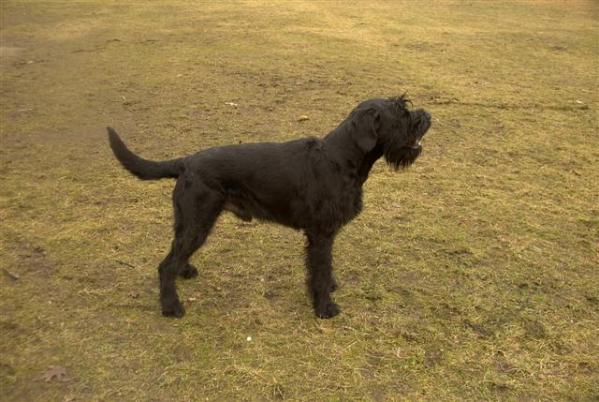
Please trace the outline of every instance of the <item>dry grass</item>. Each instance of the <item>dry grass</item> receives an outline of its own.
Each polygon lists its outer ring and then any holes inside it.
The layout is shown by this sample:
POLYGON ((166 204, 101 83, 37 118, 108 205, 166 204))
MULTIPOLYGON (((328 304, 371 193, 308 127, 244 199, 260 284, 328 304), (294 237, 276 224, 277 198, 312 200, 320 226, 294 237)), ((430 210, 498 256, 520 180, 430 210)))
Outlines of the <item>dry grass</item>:
POLYGON ((599 311, 598 74, 598 8, 595 2, 414 2, 410 1, 242 3, 177 1, 127 4, 99 0, 81 2, 2 1, 0 256, 1 281, 0 360, 1 399, 18 401, 119 400, 161 401, 214 400, 598 400, 599 311), (138 183, 118 167, 108 149, 103 126, 114 125, 137 151, 150 158, 166 158, 214 145, 325 134, 361 99, 405 92, 436 117, 420 161, 406 173, 395 174, 380 163, 367 184, 366 209, 340 236, 334 254, 341 289, 335 294, 345 312, 335 320, 321 321, 314 319, 303 286, 302 235, 277 226, 241 222, 224 215, 206 247, 193 258, 201 277, 178 285, 189 312, 183 321, 166 320, 159 315, 155 268, 169 246, 171 182, 138 183), (42 373, 52 364, 67 368, 67 380, 43 382, 42 373))

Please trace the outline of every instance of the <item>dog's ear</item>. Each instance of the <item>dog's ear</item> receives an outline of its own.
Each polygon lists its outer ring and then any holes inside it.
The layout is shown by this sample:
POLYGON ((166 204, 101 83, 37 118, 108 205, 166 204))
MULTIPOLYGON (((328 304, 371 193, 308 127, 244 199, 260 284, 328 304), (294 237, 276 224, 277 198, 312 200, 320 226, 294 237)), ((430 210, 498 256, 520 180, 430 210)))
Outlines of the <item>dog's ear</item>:
POLYGON ((377 142, 380 125, 380 113, 376 109, 370 108, 357 113, 352 120, 352 125, 354 129, 352 135, 353 139, 361 150, 365 152, 371 151, 375 146, 377 142))

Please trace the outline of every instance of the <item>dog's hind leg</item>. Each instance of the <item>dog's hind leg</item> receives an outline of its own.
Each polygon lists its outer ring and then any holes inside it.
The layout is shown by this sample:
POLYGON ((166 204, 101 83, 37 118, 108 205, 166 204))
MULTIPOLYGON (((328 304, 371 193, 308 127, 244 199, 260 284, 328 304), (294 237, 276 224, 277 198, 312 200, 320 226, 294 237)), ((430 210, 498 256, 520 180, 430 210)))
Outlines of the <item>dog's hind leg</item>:
POLYGON ((160 288, 160 298, 163 316, 183 317, 185 311, 178 297, 175 282, 177 274, 182 274, 191 269, 196 270, 188 264, 188 260, 196 250, 202 246, 222 209, 224 200, 222 196, 203 185, 188 178, 182 177, 178 180, 174 193, 173 200, 175 215, 175 238, 172 243, 171 251, 159 266, 160 288))
POLYGON ((306 262, 308 274, 308 286, 310 294, 312 298, 314 310, 316 315, 321 318, 330 318, 336 316, 340 311, 339 307, 331 299, 331 290, 336 287, 332 273, 332 248, 334 240, 334 234, 325 234, 318 232, 306 232, 308 241, 307 248, 306 262))
POLYGON ((195 277, 199 274, 197 268, 189 263, 187 263, 178 273, 179 276, 185 279, 190 279, 195 277))

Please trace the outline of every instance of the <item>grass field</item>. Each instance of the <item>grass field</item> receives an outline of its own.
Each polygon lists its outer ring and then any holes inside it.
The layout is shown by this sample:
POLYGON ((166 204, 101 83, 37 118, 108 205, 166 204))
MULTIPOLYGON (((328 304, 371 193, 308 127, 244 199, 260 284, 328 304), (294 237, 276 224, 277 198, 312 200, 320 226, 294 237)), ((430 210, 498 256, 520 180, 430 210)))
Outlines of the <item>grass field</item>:
POLYGON ((99 1, 9 1, 1 1, 0 328, 0 400, 5 401, 76 401, 315 400, 335 401, 438 400, 599 401, 599 6, 597 2, 367 1, 206 2, 202 1, 135 2, 99 1), (198 279, 177 283, 188 313, 182 321, 163 318, 159 311, 156 267, 167 251, 171 235, 171 181, 138 182, 118 166, 107 145, 105 126, 114 126, 134 150, 151 159, 165 159, 221 144, 290 139, 328 133, 361 99, 405 93, 433 114, 434 124, 424 141, 424 154, 411 169, 396 174, 379 161, 365 187, 365 211, 339 235, 334 254, 342 314, 329 321, 314 318, 304 287, 302 234, 271 224, 242 222, 225 213, 205 246, 192 260, 201 269, 198 279), (44 380, 51 365, 66 369, 65 377, 44 380))

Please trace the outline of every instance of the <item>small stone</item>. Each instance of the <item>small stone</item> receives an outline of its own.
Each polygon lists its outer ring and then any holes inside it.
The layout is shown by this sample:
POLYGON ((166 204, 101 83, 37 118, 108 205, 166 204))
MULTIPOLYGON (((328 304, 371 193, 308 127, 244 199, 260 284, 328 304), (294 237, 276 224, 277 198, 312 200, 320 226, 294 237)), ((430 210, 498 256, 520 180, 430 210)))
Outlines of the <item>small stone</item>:
POLYGON ((299 122, 309 120, 309 117, 306 115, 302 115, 300 116, 299 116, 298 120, 299 122))
POLYGON ((252 341, 252 337, 250 336, 249 335, 246 339, 247 342, 251 342, 252 341))

